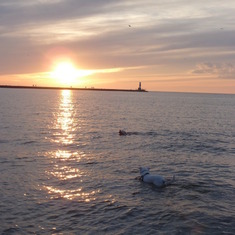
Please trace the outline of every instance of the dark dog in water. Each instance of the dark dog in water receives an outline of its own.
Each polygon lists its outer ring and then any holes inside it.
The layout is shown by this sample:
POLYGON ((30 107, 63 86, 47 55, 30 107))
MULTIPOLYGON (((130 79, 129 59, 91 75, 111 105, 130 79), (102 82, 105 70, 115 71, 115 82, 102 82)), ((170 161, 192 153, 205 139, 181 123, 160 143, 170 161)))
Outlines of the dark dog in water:
POLYGON ((119 130, 119 135, 122 135, 126 136, 127 134, 127 132, 123 130, 119 130))

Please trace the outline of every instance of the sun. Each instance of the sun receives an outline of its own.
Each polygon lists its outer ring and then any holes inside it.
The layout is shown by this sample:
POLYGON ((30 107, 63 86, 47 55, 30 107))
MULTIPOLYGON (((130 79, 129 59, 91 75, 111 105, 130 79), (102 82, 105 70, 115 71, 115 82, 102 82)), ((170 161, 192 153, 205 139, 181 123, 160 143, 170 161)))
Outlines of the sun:
POLYGON ((75 67, 73 63, 69 61, 63 61, 56 64, 53 70, 50 74, 51 77, 57 80, 58 83, 65 85, 70 85, 74 84, 79 76, 79 70, 75 67))

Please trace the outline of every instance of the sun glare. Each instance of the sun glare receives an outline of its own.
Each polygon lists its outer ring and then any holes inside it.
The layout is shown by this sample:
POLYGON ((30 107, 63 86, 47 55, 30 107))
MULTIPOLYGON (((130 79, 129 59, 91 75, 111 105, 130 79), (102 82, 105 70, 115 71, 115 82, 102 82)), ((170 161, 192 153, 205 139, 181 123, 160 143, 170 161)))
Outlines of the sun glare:
POLYGON ((79 76, 79 70, 74 67, 73 63, 65 61, 66 62, 61 62, 56 65, 54 69, 51 73, 51 77, 57 80, 60 84, 64 84, 71 85, 76 82, 76 80, 79 76))
POLYGON ((57 62, 53 69, 51 73, 50 71, 50 77, 56 80, 57 82, 58 83, 62 85, 71 85, 69 86, 75 85, 82 84, 80 83, 84 82, 82 78, 93 74, 96 72, 93 70, 87 70, 77 69, 72 62, 68 60, 65 61, 57 62))

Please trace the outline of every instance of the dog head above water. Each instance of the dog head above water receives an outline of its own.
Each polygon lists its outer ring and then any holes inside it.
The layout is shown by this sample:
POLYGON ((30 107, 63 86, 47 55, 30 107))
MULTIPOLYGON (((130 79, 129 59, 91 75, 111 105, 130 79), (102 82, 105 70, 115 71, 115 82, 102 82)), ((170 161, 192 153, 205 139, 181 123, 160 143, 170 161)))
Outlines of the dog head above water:
POLYGON ((123 130, 119 130, 119 135, 127 135, 126 131, 123 130))
POLYGON ((141 167, 139 168, 140 172, 140 175, 143 176, 147 174, 149 174, 149 172, 150 168, 145 167, 141 167))

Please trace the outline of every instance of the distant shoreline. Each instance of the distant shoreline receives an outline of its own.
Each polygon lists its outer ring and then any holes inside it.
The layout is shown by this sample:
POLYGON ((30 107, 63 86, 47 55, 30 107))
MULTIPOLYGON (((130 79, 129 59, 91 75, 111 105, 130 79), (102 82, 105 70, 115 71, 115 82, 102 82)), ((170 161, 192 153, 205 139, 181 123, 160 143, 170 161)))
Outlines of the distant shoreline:
POLYGON ((53 87, 35 86, 25 86, 7 85, 0 85, 0 88, 4 88, 25 89, 43 89, 60 90, 73 90, 90 91, 114 91, 131 92, 148 92, 144 89, 140 89, 142 90, 136 89, 137 90, 127 89, 120 89, 98 88, 82 88, 64 87, 53 87))

